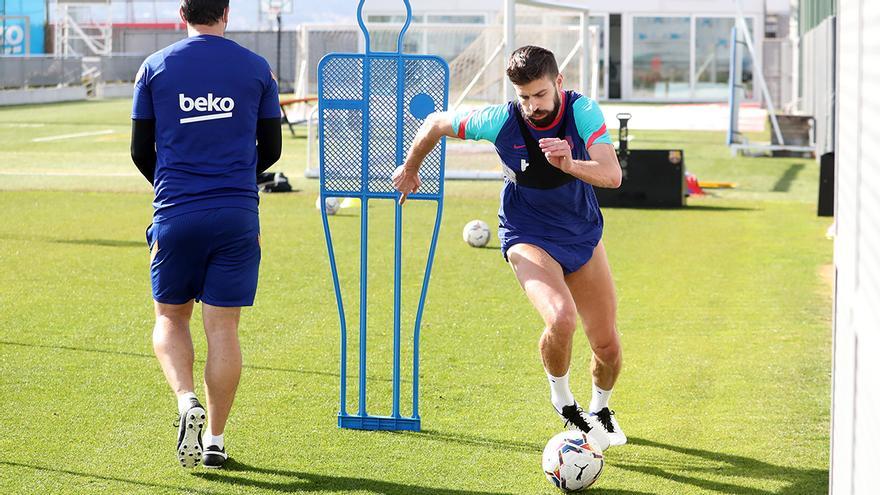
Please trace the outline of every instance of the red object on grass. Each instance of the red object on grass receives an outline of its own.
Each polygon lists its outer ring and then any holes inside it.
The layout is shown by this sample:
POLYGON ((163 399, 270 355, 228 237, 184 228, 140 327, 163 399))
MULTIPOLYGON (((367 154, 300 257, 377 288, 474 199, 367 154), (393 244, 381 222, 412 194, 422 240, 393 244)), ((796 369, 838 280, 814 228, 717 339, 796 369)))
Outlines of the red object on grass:
POLYGON ((686 172, 686 183, 688 191, 688 194, 698 196, 705 195, 705 191, 701 188, 697 179, 695 175, 686 172))

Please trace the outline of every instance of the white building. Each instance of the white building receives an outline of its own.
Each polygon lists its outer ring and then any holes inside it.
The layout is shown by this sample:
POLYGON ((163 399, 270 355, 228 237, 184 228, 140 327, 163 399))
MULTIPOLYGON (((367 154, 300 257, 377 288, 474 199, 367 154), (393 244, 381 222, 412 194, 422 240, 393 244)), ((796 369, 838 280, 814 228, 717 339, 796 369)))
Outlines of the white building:
MULTIPOLYGON (((590 24, 598 27, 600 72, 598 96, 602 99, 618 99, 634 101, 726 101, 730 44, 730 33, 736 14, 735 0, 567 0, 567 4, 587 7, 590 11, 590 24)), ((490 30, 497 30, 499 40, 504 11, 504 0, 451 0, 444 2, 412 0, 413 18, 407 40, 406 51, 439 54, 451 62, 455 73, 454 61, 490 30)), ((781 44, 788 35, 789 0, 741 0, 743 13, 752 29, 760 62, 766 57, 772 66, 763 65, 771 90, 791 83, 781 80, 790 70, 791 61, 782 56, 781 44), (769 46, 772 56, 764 57, 769 46)), ((516 45, 549 43, 561 62, 578 38, 575 32, 555 38, 542 37, 540 31, 575 30, 579 22, 577 12, 518 6, 516 45)), ((369 0, 365 14, 370 26, 399 23, 404 13, 401 0, 369 0)), ((747 57, 745 69, 746 79, 750 79, 752 57, 747 57)), ((755 97, 749 81, 746 93, 749 98, 755 97)), ((569 79, 576 71, 564 71, 569 79)))

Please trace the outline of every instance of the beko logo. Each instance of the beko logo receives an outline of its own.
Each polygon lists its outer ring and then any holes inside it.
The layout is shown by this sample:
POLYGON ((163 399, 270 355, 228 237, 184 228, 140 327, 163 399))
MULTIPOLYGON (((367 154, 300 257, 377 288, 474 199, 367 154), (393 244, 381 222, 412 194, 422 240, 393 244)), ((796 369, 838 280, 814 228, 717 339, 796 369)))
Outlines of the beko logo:
POLYGON ((215 97, 212 93, 208 93, 207 97, 200 97, 192 98, 180 93, 179 96, 179 106, 182 111, 189 112, 194 110, 201 112, 217 112, 193 117, 180 118, 180 123, 183 124, 217 119, 230 118, 235 104, 233 99, 229 97, 215 97))

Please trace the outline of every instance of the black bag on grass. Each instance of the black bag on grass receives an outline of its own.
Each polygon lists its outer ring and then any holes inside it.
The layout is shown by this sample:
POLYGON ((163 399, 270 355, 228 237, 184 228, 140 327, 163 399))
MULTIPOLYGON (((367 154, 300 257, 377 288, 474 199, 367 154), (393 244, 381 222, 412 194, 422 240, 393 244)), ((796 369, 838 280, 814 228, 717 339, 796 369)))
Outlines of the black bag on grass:
POLYGON ((258 174, 257 181, 258 191, 268 193, 281 192, 292 192, 293 190, 287 177, 281 172, 273 173, 266 172, 258 174))

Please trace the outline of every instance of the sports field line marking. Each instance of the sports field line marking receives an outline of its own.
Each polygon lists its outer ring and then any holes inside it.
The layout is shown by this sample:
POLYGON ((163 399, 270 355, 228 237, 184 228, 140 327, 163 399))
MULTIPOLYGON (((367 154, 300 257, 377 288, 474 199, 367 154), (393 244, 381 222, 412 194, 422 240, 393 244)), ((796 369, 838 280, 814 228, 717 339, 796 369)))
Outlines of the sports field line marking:
POLYGON ((222 113, 206 115, 193 117, 183 118, 179 121, 181 124, 197 122, 211 120, 229 118, 233 117, 231 112, 226 113, 222 113))
POLYGON ((0 171, 0 175, 11 176, 71 176, 94 177, 133 177, 140 175, 136 173, 100 173, 78 172, 26 172, 4 171, 0 171))
POLYGON ((80 133, 68 134, 61 135, 36 138, 32 139, 32 142, 43 142, 67 139, 92 136, 111 134, 115 132, 115 131, 111 129, 106 130, 85 132, 80 133))

